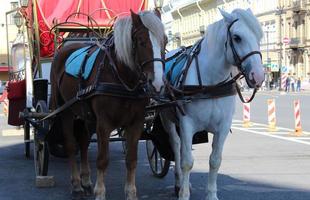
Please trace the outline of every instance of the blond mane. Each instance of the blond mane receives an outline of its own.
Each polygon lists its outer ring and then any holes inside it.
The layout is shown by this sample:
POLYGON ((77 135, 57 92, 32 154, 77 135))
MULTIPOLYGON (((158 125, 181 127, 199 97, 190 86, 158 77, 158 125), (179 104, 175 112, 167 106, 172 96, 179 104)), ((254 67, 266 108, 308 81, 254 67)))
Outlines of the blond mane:
MULTIPOLYGON (((132 43, 132 39, 131 35, 132 29, 132 18, 129 16, 125 17, 122 17, 116 20, 114 27, 114 41, 117 58, 132 69, 136 68, 135 67, 134 60, 133 61, 132 43)), ((144 11, 139 13, 140 18, 145 27, 153 34, 161 46, 163 46, 164 42, 164 27, 161 21, 153 12, 149 11, 144 11)))

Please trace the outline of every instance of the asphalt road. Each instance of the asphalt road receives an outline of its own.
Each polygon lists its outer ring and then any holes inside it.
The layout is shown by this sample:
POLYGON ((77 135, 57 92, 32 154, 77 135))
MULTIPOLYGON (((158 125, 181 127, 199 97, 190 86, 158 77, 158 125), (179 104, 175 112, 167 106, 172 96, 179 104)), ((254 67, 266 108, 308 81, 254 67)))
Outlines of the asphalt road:
MULTIPOLYGON (((264 102, 268 97, 262 93, 257 96, 252 106, 252 120, 259 123, 248 129, 243 129, 241 120, 241 109, 238 101, 236 112, 236 117, 233 124, 233 134, 229 135, 224 151, 222 164, 219 174, 218 182, 219 196, 220 200, 310 200, 310 139, 309 134, 299 138, 288 135, 289 131, 285 129, 278 133, 268 133, 265 125, 267 120, 264 115, 264 102)), ((23 136, 0 136, 0 200, 22 200, 26 199, 37 200, 50 200, 54 199, 65 200, 70 199, 70 186, 68 165, 65 159, 52 157, 49 166, 49 174, 54 176, 56 183, 54 188, 35 188, 35 183, 33 160, 23 158, 23 136)), ((174 177, 172 168, 164 179, 153 178, 146 156, 145 144, 142 140, 139 147, 139 157, 137 173, 137 186, 139 199, 160 200, 174 200, 174 177)), ((110 163, 106 178, 107 200, 124 200, 124 195, 125 163, 120 142, 110 143, 110 163)), ((192 189, 191 200, 203 200, 205 195, 205 185, 207 181, 208 165, 208 159, 211 149, 210 144, 194 145, 195 166, 191 175, 192 189)), ((90 148, 90 159, 92 167, 93 181, 95 183, 95 176, 96 144, 92 144, 90 148)), ((294 128, 288 123, 293 121, 287 118, 290 114, 289 110, 283 110, 282 119, 278 118, 279 124, 286 128, 294 128)), ((289 105, 287 98, 294 99, 290 96, 278 95, 279 106, 289 105)), ((2 126, 5 117, 0 115, 0 131, 7 127, 2 126)), ((302 97, 302 105, 306 104, 308 95, 302 97)), ((304 121, 305 130, 309 130, 304 121)))
MULTIPOLYGON (((294 121, 294 103, 293 105, 294 100, 300 100, 301 123, 304 130, 310 131, 310 92, 293 93, 285 94, 276 91, 268 92, 263 91, 258 93, 255 97, 251 103, 251 121, 266 124, 268 124, 268 120, 267 109, 268 109, 267 102, 268 99, 275 99, 276 109, 276 118, 278 126, 287 128, 294 129, 295 126, 294 121)), ((239 119, 242 120, 242 108, 241 101, 238 99, 236 108, 235 119, 239 119)), ((251 92, 246 92, 244 96, 250 96, 251 92)))

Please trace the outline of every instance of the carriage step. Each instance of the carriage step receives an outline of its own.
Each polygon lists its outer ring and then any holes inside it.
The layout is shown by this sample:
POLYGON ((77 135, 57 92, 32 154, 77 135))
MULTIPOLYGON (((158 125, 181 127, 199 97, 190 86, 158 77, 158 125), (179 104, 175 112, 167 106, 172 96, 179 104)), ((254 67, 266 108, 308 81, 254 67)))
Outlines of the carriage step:
POLYGON ((54 177, 52 176, 36 176, 36 187, 42 188, 45 187, 53 187, 55 184, 54 177))

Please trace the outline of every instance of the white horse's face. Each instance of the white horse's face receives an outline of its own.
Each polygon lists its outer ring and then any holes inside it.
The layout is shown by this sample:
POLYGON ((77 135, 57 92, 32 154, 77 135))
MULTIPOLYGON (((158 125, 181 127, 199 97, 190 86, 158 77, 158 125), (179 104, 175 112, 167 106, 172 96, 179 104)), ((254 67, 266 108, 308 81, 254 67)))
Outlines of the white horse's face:
MULTIPOLYGON (((262 61, 260 50, 260 38, 253 32, 253 28, 250 28, 242 19, 238 19, 234 16, 224 11, 220 10, 229 29, 228 34, 226 48, 226 58, 229 63, 238 67, 240 71, 242 71, 250 88, 258 88, 262 85, 265 76, 262 61)), ((247 11, 254 17, 254 16, 250 10, 247 11)))

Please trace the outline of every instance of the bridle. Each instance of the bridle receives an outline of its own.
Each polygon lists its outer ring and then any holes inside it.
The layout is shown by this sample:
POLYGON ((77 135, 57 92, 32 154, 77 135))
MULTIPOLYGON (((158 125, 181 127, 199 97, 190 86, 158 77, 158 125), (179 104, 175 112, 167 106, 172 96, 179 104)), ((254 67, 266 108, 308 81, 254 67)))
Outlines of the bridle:
MULTIPOLYGON (((146 67, 149 63, 160 62, 162 63, 163 71, 165 68, 165 60, 161 58, 151 58, 153 59, 146 60, 142 62, 136 61, 135 60, 135 64, 137 67, 136 73, 138 74, 139 79, 137 84, 132 88, 127 88, 130 90, 134 90, 139 86, 142 84, 143 85, 149 84, 147 82, 147 76, 145 72, 144 71, 145 65, 146 67)), ((142 25, 141 25, 136 28, 132 30, 132 50, 133 54, 132 55, 134 59, 136 59, 136 55, 137 51, 136 52, 137 44, 136 35, 142 28, 146 28, 142 25)), ((149 90, 148 93, 152 92, 152 96, 154 95, 154 91, 152 87, 148 86, 147 86, 146 90, 149 90)))
MULTIPOLYGON (((234 60, 234 65, 238 68, 239 72, 239 73, 233 78, 237 80, 240 77, 244 76, 247 83, 251 82, 246 76, 246 69, 242 67, 242 63, 248 58, 253 55, 254 55, 258 54, 261 58, 262 60, 262 55, 260 51, 252 51, 245 55, 245 56, 242 57, 241 58, 237 52, 233 42, 233 39, 230 28, 234 25, 234 23, 238 21, 240 19, 236 19, 228 26, 227 31, 227 39, 225 43, 226 53, 227 55, 227 43, 228 41, 231 48, 234 60)), ((257 87, 256 89, 255 87, 252 95, 250 99, 246 101, 243 97, 242 95, 239 87, 237 87, 237 91, 240 98, 243 103, 248 103, 252 101, 257 91, 257 87)))

